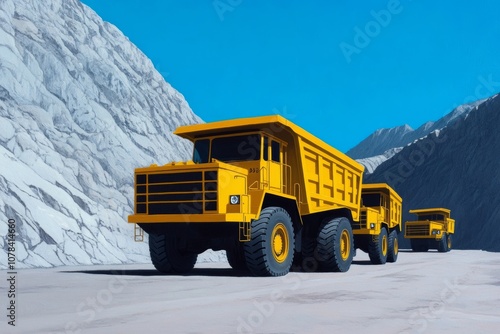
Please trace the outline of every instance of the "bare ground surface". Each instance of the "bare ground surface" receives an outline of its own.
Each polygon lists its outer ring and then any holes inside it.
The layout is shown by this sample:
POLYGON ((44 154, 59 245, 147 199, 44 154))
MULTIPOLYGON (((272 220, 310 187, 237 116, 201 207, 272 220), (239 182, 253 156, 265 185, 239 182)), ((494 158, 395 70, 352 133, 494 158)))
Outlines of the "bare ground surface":
POLYGON ((397 263, 376 266, 369 264, 367 255, 359 251, 348 273, 314 273, 294 272, 279 278, 256 278, 231 270, 226 263, 199 263, 191 274, 185 276, 159 275, 151 265, 127 265, 68 267, 18 270, 17 278, 16 327, 9 326, 6 321, 7 309, 6 271, 2 271, 2 281, 0 295, 3 313, 0 325, 0 333, 253 333, 397 333, 498 333, 500 325, 500 253, 455 250, 444 254, 435 252, 423 253, 401 252, 397 263))

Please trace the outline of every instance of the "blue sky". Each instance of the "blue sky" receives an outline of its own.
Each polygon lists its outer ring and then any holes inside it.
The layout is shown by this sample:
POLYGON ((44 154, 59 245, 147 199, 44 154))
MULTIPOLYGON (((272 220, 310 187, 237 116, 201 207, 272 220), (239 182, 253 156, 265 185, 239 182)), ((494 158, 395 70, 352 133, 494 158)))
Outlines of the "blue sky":
POLYGON ((429 120, 437 120, 460 104, 492 95, 500 91, 500 2, 491 0, 476 1, 453 1, 407 0, 367 1, 338 0, 334 1, 212 0, 82 0, 105 20, 114 24, 151 59, 158 70, 172 85, 184 95, 194 112, 206 121, 280 113, 340 150, 345 152, 377 129, 407 124, 415 128, 429 120))

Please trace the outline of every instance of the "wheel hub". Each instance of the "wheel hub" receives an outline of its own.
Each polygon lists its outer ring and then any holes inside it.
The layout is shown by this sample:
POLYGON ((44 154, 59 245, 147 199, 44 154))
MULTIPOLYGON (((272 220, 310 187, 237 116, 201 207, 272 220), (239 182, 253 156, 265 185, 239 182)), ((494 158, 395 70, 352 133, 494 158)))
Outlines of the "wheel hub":
POLYGON ((387 251, 388 247, 387 242, 387 238, 385 234, 382 238, 382 253, 385 257, 387 255, 387 251))
POLYGON ((285 227, 282 223, 278 223, 273 229, 271 237, 272 247, 272 251, 274 259, 279 263, 283 263, 287 259, 289 251, 288 233, 285 227))
POLYGON ((351 241, 350 240, 349 234, 347 230, 343 230, 341 234, 340 245, 340 249, 342 260, 346 260, 349 258, 351 245, 350 244, 351 241))

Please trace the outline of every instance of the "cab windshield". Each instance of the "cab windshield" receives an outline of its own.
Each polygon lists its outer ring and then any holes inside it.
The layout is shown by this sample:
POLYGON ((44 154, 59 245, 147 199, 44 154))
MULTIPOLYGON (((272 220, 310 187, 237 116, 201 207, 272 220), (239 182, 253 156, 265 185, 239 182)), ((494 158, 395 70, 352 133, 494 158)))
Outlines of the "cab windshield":
POLYGON ((213 138, 215 139, 200 139, 195 142, 194 148, 193 161, 196 163, 206 163, 214 159, 225 162, 238 161, 244 161, 259 160, 261 155, 261 136, 258 134, 247 134, 247 135, 213 138))
POLYGON ((376 207, 381 206, 381 198, 380 194, 362 194, 362 204, 366 207, 376 207))

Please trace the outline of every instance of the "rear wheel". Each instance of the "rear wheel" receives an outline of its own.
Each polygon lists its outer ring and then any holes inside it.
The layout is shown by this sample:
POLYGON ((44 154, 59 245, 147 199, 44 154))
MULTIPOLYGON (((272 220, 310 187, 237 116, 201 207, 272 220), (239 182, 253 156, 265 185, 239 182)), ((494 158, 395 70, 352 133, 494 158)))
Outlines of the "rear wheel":
POLYGON ((245 258, 248 269, 256 276, 279 276, 286 275, 289 271, 291 267, 295 248, 294 245, 294 235, 293 228, 290 216, 283 208, 277 207, 269 207, 262 210, 259 219, 252 222, 251 229, 251 241, 244 243, 245 258))
POLYGON ((197 260, 197 254, 192 253, 180 250, 178 246, 178 240, 175 236, 164 233, 149 233, 149 247, 151 259, 153 264, 157 270, 163 273, 177 273, 181 274, 186 273, 192 270, 197 260))
POLYGON ((344 217, 340 217, 325 222, 321 225, 317 239, 317 245, 316 252, 319 268, 325 271, 344 272, 348 271, 352 262, 354 251, 353 235, 351 225, 348 219, 344 217))
POLYGON ((316 244, 316 240, 309 238, 302 238, 302 250, 301 267, 303 271, 308 272, 314 272, 318 270, 318 265, 317 256, 315 256, 316 244))
POLYGON ((443 233, 442 237, 439 241, 438 239, 438 244, 437 248, 438 252, 448 252, 448 238, 446 233, 443 233))
POLYGON ((386 228, 381 228, 380 234, 369 239, 368 252, 370 259, 373 264, 385 264, 387 260, 388 256, 388 237, 386 228))
POLYGON ((427 252, 429 249, 429 244, 427 239, 411 239, 411 246, 413 251, 416 252, 427 252))
POLYGON ((397 260, 398 255, 399 251, 398 238, 398 230, 394 230, 389 234, 388 239, 388 249, 387 262, 396 262, 397 260))

